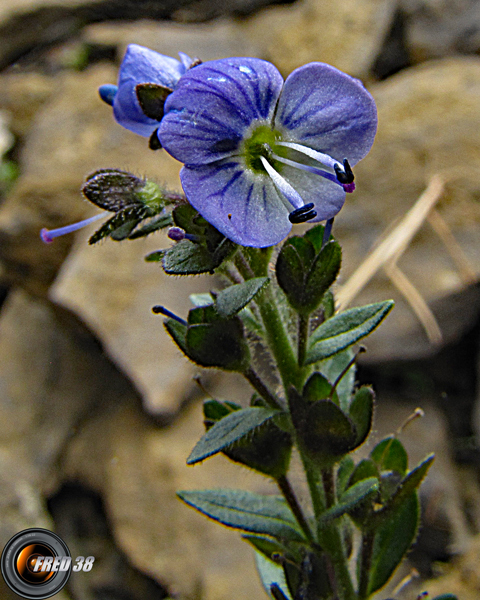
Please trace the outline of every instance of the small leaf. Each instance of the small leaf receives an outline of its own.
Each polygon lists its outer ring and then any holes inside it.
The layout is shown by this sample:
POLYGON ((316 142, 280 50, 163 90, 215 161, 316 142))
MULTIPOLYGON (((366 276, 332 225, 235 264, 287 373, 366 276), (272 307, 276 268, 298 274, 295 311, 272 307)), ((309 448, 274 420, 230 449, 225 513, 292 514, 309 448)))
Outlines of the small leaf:
POLYGON ((322 323, 311 335, 309 348, 305 365, 328 358, 354 344, 374 330, 387 315, 395 303, 390 300, 347 310, 322 323))
POLYGON ((215 422, 221 419, 234 411, 240 410, 242 406, 232 403, 228 402, 221 402, 214 399, 204 401, 203 408, 204 415, 206 420, 215 422))
POLYGON ((349 481, 348 485, 349 487, 355 484, 359 481, 372 477, 379 479, 380 476, 376 464, 370 459, 362 459, 356 466, 351 475, 349 481))
POLYGON ((211 518, 227 526, 253 533, 270 535, 276 538, 300 541, 304 539, 299 529, 294 517, 283 498, 278 496, 265 496, 242 490, 222 489, 214 489, 212 490, 188 491, 178 492, 178 496, 186 503, 211 518))
POLYGON ((269 277, 259 277, 248 280, 243 283, 230 286, 220 292, 217 296, 215 304, 218 314, 222 317, 230 317, 235 315, 241 310, 269 283, 269 277))
POLYGON ((408 465, 408 455, 400 440, 393 436, 389 436, 377 444, 370 454, 371 458, 376 462, 381 471, 394 471, 398 473, 403 477, 407 471, 408 465))
POLYGON ((376 495, 379 489, 379 482, 376 476, 361 480, 347 489, 340 497, 337 504, 322 514, 319 520, 319 526, 326 526, 330 521, 343 515, 354 509, 360 504, 376 495))
POLYGON ((274 538, 267 536, 248 534, 243 534, 241 537, 250 544, 258 551, 270 560, 274 560, 275 557, 282 557, 290 553, 286 546, 274 538))
POLYGON ((90 174, 82 187, 82 192, 88 200, 97 206, 105 210, 116 213, 127 208, 134 206, 139 206, 143 203, 139 199, 138 195, 146 183, 146 179, 141 179, 129 172, 118 169, 102 169, 90 174))
POLYGON ((401 561, 410 548, 417 535, 419 522, 419 504, 417 492, 413 492, 391 513, 388 520, 375 530, 375 534, 368 590, 368 595, 372 594, 386 584, 401 561))
POLYGON ((335 281, 338 275, 340 268, 342 255, 340 246, 336 241, 332 240, 326 244, 313 261, 306 278, 304 292, 304 302, 305 310, 310 312, 316 309, 320 303, 322 298, 325 293, 335 281))
POLYGON ((362 386, 355 394, 354 398, 350 406, 350 417, 355 425, 357 434, 355 442, 355 448, 359 447, 366 439, 371 429, 372 423, 374 404, 374 393, 371 387, 366 386, 362 386))
POLYGON ((150 118, 160 122, 164 115, 164 105, 167 97, 173 90, 167 87, 152 83, 143 83, 136 85, 135 89, 136 95, 143 113, 150 118))
POLYGON ((236 442, 267 421, 276 415, 279 411, 266 408, 257 408, 249 407, 229 414, 216 423, 206 433, 195 446, 187 460, 187 464, 194 464, 203 460, 217 453, 236 442))
MULTIPOLYGON (((318 372, 314 372, 309 378, 304 386, 302 395, 306 403, 313 403, 319 400, 328 399, 332 391, 332 384, 326 379, 322 373, 318 372)), ((339 399, 336 396, 334 401, 339 399)))
POLYGON ((194 294, 190 294, 189 298, 192 304, 196 307, 203 307, 211 305, 214 303, 214 299, 210 293, 198 293, 194 294))
POLYGON ((152 252, 145 256, 145 261, 148 262, 161 262, 166 251, 162 249, 163 250, 159 250, 152 252))

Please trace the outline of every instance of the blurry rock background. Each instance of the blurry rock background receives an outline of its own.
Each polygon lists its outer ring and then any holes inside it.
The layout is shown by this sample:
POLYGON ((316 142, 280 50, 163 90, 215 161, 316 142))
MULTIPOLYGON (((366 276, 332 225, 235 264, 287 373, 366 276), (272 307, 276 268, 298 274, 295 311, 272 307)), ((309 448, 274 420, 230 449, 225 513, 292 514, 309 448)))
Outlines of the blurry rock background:
MULTIPOLYGON (((375 382, 379 397, 376 425, 378 435, 394 431, 417 406, 425 408, 425 418, 410 425, 403 436, 415 462, 434 449, 438 458, 422 490, 423 528, 404 574, 414 565, 423 578, 442 577, 419 585, 433 593, 455 592, 464 600, 480 597, 479 401, 480 271, 480 6, 479 0, 301 0, 273 3, 265 0, 0 0, 0 512, 0 546, 21 529, 37 526, 54 529, 65 538, 73 554, 97 557, 91 574, 73 578, 57 598, 64 600, 139 600, 169 597, 212 600, 264 597, 254 569, 252 554, 236 533, 210 523, 175 499, 175 489, 229 485, 267 492, 270 484, 218 457, 196 468, 186 468, 185 459, 202 430, 200 391, 191 379, 195 373, 165 335, 160 318, 151 314, 151 306, 160 303, 186 313, 189 293, 209 290, 216 283, 205 278, 169 279, 157 266, 143 262, 145 254, 170 243, 163 234, 121 245, 110 241, 93 248, 86 245, 87 233, 60 239, 47 247, 39 240, 39 229, 67 224, 93 213, 78 191, 87 173, 102 167, 126 168, 178 189, 178 163, 161 152, 150 152, 144 140, 114 124, 110 108, 98 100, 98 85, 113 82, 127 43, 139 43, 171 56, 180 50, 206 60, 232 55, 250 55, 274 61, 284 75, 307 61, 328 62, 365 81, 379 105, 379 132, 372 152, 356 169, 357 189, 336 221, 335 232, 346 252, 338 296, 345 305, 395 297, 397 307, 386 323, 368 342, 369 351, 359 369, 359 380, 375 382), (401 253, 380 252, 364 262, 375 246, 388 250, 401 238, 401 253), (420 215, 425 189, 432 208, 420 215), (414 204, 418 210, 409 221, 402 221, 414 204)), ((240 380, 208 373, 201 376, 212 395, 243 402, 249 392, 240 380)), ((0 582, 1 598, 17 598, 0 582)), ((413 586, 401 597, 414 598, 413 586)))

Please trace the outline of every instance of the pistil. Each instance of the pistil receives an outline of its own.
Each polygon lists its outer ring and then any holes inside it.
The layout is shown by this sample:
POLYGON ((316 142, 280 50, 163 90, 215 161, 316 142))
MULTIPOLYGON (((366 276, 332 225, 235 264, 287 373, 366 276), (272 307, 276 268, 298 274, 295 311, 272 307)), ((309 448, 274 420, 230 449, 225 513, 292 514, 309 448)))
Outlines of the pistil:
POLYGON ((56 229, 50 230, 43 228, 40 233, 40 238, 46 243, 52 243, 54 238, 70 233, 80 229, 96 221, 101 218, 105 218, 105 213, 101 213, 82 221, 56 229))

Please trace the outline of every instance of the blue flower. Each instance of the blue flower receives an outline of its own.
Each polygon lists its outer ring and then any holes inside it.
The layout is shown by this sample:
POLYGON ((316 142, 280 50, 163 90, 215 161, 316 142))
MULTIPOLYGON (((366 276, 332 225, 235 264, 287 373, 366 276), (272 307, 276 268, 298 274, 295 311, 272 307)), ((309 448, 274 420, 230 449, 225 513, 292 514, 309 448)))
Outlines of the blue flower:
POLYGON ((159 125, 159 121, 146 116, 141 107, 137 96, 136 87, 140 84, 153 84, 164 87, 168 90, 173 90, 180 79, 192 65, 193 61, 185 54, 179 52, 180 61, 135 44, 128 45, 128 47, 120 67, 118 81, 118 86, 108 84, 100 87, 99 92, 102 99, 107 103, 113 106, 113 113, 117 122, 124 127, 142 136, 150 137, 159 125))
POLYGON ((184 163, 180 176, 187 198, 203 217, 234 242, 247 246, 264 247, 280 242, 289 232, 293 222, 331 220, 343 206, 346 193, 354 190, 352 167, 369 152, 376 132, 377 118, 374 100, 359 81, 324 63, 311 63, 297 69, 284 81, 277 69, 270 63, 256 58, 230 58, 205 63, 189 71, 180 79, 174 92, 168 96, 165 105, 165 115, 158 130, 158 136, 163 147, 174 157, 184 163))

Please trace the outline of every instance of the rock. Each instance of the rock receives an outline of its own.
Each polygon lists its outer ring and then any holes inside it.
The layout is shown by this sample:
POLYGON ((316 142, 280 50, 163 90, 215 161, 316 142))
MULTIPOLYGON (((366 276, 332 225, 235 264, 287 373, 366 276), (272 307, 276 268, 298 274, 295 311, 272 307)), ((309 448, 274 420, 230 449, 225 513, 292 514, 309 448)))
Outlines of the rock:
MULTIPOLYGON (((480 206, 476 200, 479 196, 480 140, 477 133, 480 125, 480 60, 476 58, 455 58, 429 63, 406 70, 371 88, 378 107, 379 123, 378 132, 372 151, 355 169, 357 190, 347 201, 335 224, 335 234, 344 248, 344 266, 340 283, 345 283, 386 229, 392 229, 414 204, 434 174, 439 174, 446 180, 445 191, 435 208, 459 245, 470 270, 465 274, 449 253, 451 242, 444 243, 428 223, 423 224, 398 265, 427 302, 456 293, 458 307, 448 312, 460 321, 452 328, 440 318, 443 312, 438 312, 438 321, 449 342, 474 323, 478 311, 475 287, 463 304, 473 303, 465 310, 458 295, 477 279, 480 268, 478 249, 480 241, 480 206)), ((382 326, 367 340, 368 352, 365 359, 372 360, 425 356, 437 350, 429 342, 415 315, 382 270, 350 304, 355 305, 393 297, 398 304, 382 326)))
POLYGON ((192 57, 198 57, 205 61, 234 56, 253 56, 255 50, 245 37, 243 30, 239 23, 231 19, 223 18, 209 22, 195 25, 169 22, 143 21, 132 23, 101 23, 92 25, 86 28, 84 35, 85 40, 90 43, 119 47, 119 56, 123 56, 127 45, 133 43, 139 44, 166 55, 176 57, 180 50, 192 57))
POLYGON ((263 6, 270 4, 271 0, 236 0, 226 3, 215 0, 204 0, 200 2, 193 0, 187 0, 180 5, 176 0, 164 0, 157 2, 146 0, 19 0, 19 2, 3 2, 0 6, 0 70, 32 53, 34 59, 41 55, 42 50, 67 41, 79 33, 86 24, 109 20, 168 19, 183 22, 201 22, 220 16, 236 14, 244 15, 252 12, 263 6))
POLYGON ((245 32, 257 49, 257 55, 270 61, 277 65, 283 75, 288 75, 293 69, 312 61, 326 62, 356 77, 363 77, 367 76, 380 49, 393 17, 396 4, 393 0, 349 0, 339 3, 325 2, 321 0, 301 0, 293 5, 284 7, 270 7, 245 21, 245 32))
POLYGON ((0 504, 2 519, 0 530, 0 543, 4 544, 17 532, 28 527, 53 527, 45 508, 42 494, 48 494, 58 483, 57 465, 66 446, 80 424, 101 406, 113 401, 117 403, 126 397, 139 401, 125 379, 118 375, 104 356, 98 344, 73 317, 62 310, 34 300, 23 291, 11 291, 2 310, 0 322, 0 474, 3 483, 0 504))
POLYGON ((117 543, 136 567, 152 576, 172 593, 184 598, 195 598, 200 594, 207 600, 219 600, 226 597, 238 600, 262 596, 261 586, 254 567, 253 552, 241 539, 238 532, 221 527, 180 502, 174 493, 181 489, 200 489, 218 487, 246 488, 259 492, 275 492, 274 487, 260 477, 233 464, 223 457, 212 458, 202 465, 187 468, 185 461, 193 446, 203 432, 201 406, 195 405, 171 427, 161 430, 153 427, 132 407, 113 407, 102 416, 90 422, 72 443, 64 464, 64 477, 83 482, 101 492, 117 543))
POLYGON ((411 58, 416 62, 421 62, 426 60, 460 53, 465 54, 478 52, 480 48, 480 6, 476 0, 457 0, 453 2, 446 0, 401 0, 399 8, 406 16, 406 42, 411 58))

